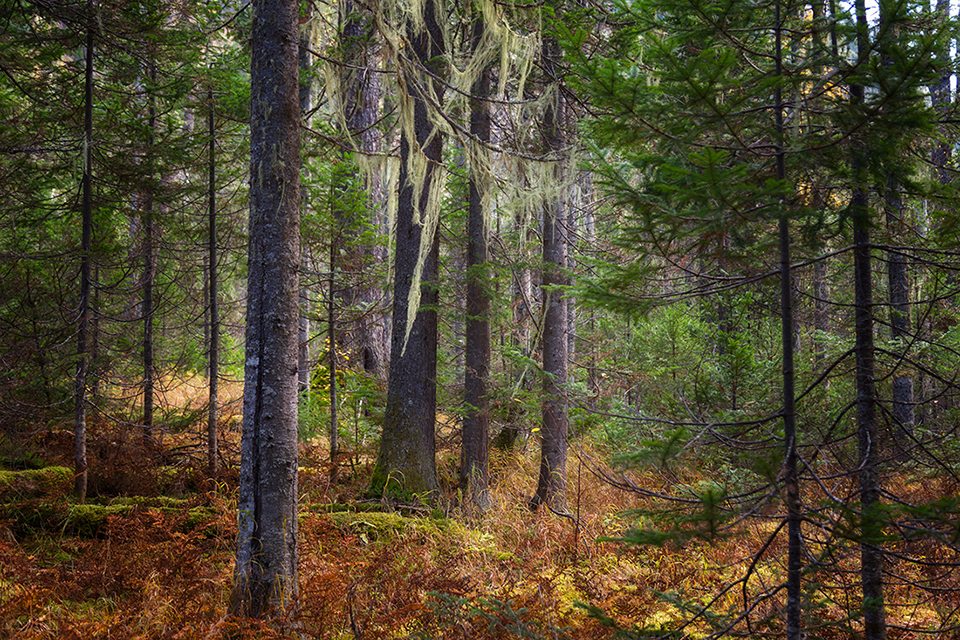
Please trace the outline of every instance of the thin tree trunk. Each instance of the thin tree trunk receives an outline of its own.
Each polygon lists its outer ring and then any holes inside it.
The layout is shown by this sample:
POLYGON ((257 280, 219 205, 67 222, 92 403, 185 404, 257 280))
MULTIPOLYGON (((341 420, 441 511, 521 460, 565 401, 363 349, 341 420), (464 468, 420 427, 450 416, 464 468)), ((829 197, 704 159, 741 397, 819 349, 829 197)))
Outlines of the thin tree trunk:
MULTIPOLYGON (((308 403, 310 399, 310 381, 311 365, 310 342, 310 315, 312 311, 311 307, 309 286, 304 282, 303 272, 309 263, 308 255, 309 247, 304 246, 302 250, 301 261, 302 270, 299 291, 299 304, 300 308, 299 323, 298 375, 300 397, 308 403)), ((298 54, 299 68, 303 76, 299 85, 299 101, 301 117, 309 127, 309 117, 312 106, 312 91, 311 82, 305 76, 311 65, 309 30, 305 29, 301 32, 298 54)), ((301 171, 306 171, 306 166, 302 162, 301 171)), ((306 198, 301 198, 301 204, 306 204, 306 198)))
POLYGON ((230 610, 237 615, 260 616, 270 611, 279 614, 296 602, 298 593, 297 548, 299 269, 299 218, 300 194, 298 44, 299 3, 294 0, 254 0, 251 42, 251 198, 247 290, 247 313, 243 427, 238 505, 237 553, 230 610))
POLYGON ((855 254, 854 266, 855 290, 857 417, 859 450, 858 463, 859 472, 861 521, 861 575, 865 640, 883 640, 886 636, 884 605, 881 540, 882 536, 881 516, 878 510, 880 498, 879 463, 879 432, 877 423, 872 304, 872 275, 869 234, 866 221, 867 201, 866 191, 857 188, 853 196, 853 204, 861 214, 854 224, 855 254))
POLYGON ((142 289, 142 311, 143 333, 142 353, 143 367, 143 417, 142 424, 145 436, 152 437, 154 420, 155 386, 154 335, 154 286, 156 269, 154 212, 155 208, 154 173, 154 166, 156 115, 156 101, 152 86, 156 81, 156 69, 154 63, 150 62, 148 72, 151 87, 149 93, 148 139, 145 159, 148 167, 148 183, 143 215, 144 225, 142 289))
MULTIPOLYGON (((854 149, 852 167, 855 181, 850 208, 852 215, 854 239, 855 323, 855 351, 858 451, 858 469, 861 529, 860 533, 862 609, 865 640, 885 640, 886 636, 881 542, 882 534, 881 516, 878 509, 880 500, 879 453, 875 368, 871 249, 869 234, 869 216, 868 195, 865 187, 866 171, 865 150, 861 144, 854 149)), ((869 48, 865 0, 856 0, 858 64, 866 64, 869 48)), ((865 92, 862 85, 852 84, 849 88, 854 105, 863 104, 865 92)))
MULTIPOLYGON (((788 545, 787 580, 786 640, 800 640, 803 636, 801 610, 802 588, 801 580, 803 547, 802 534, 802 517, 798 471, 798 451, 795 398, 795 356, 794 288, 791 265, 791 246, 789 221, 786 211, 781 211, 779 225, 781 305, 782 393, 785 454, 783 480, 786 494, 788 545)), ((775 125, 777 137, 776 171, 778 181, 786 180, 784 128, 784 108, 781 88, 778 83, 775 87, 775 125)), ((781 9, 779 0, 775 5, 775 65, 777 78, 782 77, 782 34, 781 9)))
MULTIPOLYGON (((891 339, 901 351, 905 351, 911 339, 910 318, 910 294, 907 257, 902 251, 890 250, 887 257, 891 339)), ((892 414, 894 419, 896 439, 903 446, 907 446, 914 428, 914 381, 913 376, 904 371, 905 363, 901 360, 892 378, 892 414)), ((903 228, 903 206, 898 192, 899 184, 895 177, 890 175, 885 196, 887 226, 893 238, 901 235, 903 228)))
MULTIPOLYGON (((568 410, 565 386, 567 381, 567 308, 564 287, 567 283, 565 272, 567 257, 567 241, 562 198, 553 195, 544 207, 543 224, 543 366, 544 370, 541 439, 541 458, 538 485, 530 506, 536 510, 542 503, 562 512, 566 507, 566 466, 568 439, 568 410)), ((558 94, 544 114, 543 123, 545 146, 555 164, 554 179, 558 186, 563 178, 560 162, 563 151, 563 135, 561 129, 562 100, 558 94)), ((549 82, 557 82, 556 67, 560 52, 556 40, 548 37, 543 43, 542 58, 544 71, 549 82)))
POLYGON ((90 317, 90 295, 93 210, 92 195, 92 164, 93 126, 92 121, 93 99, 93 81, 94 13, 93 0, 88 0, 87 5, 89 23, 87 27, 85 73, 83 170, 82 185, 83 194, 79 316, 78 321, 78 361, 75 382, 75 393, 74 454, 75 474, 74 493, 79 502, 85 501, 87 489, 86 422, 86 397, 89 360, 88 347, 88 336, 90 317))
MULTIPOLYGON (((480 74, 470 91, 476 99, 471 101, 470 126, 473 146, 469 192, 465 352, 465 412, 463 425, 461 477, 460 483, 468 504, 483 512, 490 507, 489 480, 489 431, 490 419, 488 389, 491 354, 491 326, 490 322, 491 302, 489 290, 490 280, 488 256, 489 218, 488 212, 489 156, 486 146, 490 142, 491 126, 489 107, 485 99, 490 94, 491 72, 488 64, 480 74)), ((477 56, 485 28, 484 18, 479 4, 474 4, 473 49, 477 56)))
POLYGON ((216 149, 215 106, 213 92, 211 88, 208 92, 209 109, 208 118, 209 152, 208 183, 208 297, 209 330, 208 357, 209 390, 207 436, 207 463, 209 476, 213 477, 217 474, 218 434, 219 375, 219 326, 220 322, 218 300, 218 263, 216 197, 216 149))
MULTIPOLYGON (((819 259, 814 264, 814 320, 815 336, 813 342, 814 364, 817 372, 823 367, 826 355, 826 336, 830 330, 828 301, 829 297, 829 290, 827 264, 824 259, 819 259)), ((824 382, 825 389, 829 389, 830 378, 827 378, 824 382)))
POLYGON ((337 377, 337 342, 336 319, 335 273, 336 255, 338 251, 338 243, 331 237, 329 263, 329 273, 327 301, 328 305, 328 354, 329 376, 330 426, 329 430, 330 448, 331 474, 335 475, 337 466, 337 456, 339 451, 338 436, 338 400, 337 377))

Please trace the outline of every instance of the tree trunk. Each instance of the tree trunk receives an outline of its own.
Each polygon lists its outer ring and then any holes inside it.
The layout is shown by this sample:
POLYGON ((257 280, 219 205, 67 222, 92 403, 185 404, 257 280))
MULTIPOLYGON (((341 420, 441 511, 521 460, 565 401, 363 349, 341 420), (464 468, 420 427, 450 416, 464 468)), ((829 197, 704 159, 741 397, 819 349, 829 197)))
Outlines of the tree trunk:
MULTIPOLYGON (((371 171, 364 177, 365 189, 357 196, 367 198, 367 206, 362 209, 370 214, 368 218, 346 220, 342 211, 337 214, 347 232, 345 265, 349 281, 342 284, 340 297, 345 304, 361 310, 340 340, 368 375, 384 380, 387 372, 387 335, 386 316, 382 311, 384 296, 383 288, 369 273, 372 267, 387 262, 386 247, 379 243, 351 242, 350 234, 360 236, 368 227, 376 234, 382 233, 384 204, 379 172, 371 171)), ((380 75, 374 70, 376 41, 373 18, 368 8, 349 0, 340 0, 340 11, 342 62, 340 69, 341 107, 347 134, 356 154, 372 156, 380 150, 380 134, 376 124, 379 115, 380 75)), ((359 176, 344 176, 349 183, 359 181, 359 176)))
MULTIPOLYGON (((782 391, 784 438, 785 446, 783 480, 787 510, 788 555, 787 574, 786 640, 799 640, 803 637, 801 625, 801 613, 802 585, 801 581, 803 545, 802 534, 802 518, 798 471, 798 451, 795 398, 795 346, 794 282, 792 275, 790 229, 787 211, 781 211, 778 226, 779 234, 780 268, 782 374, 782 391)), ((780 84, 775 86, 775 126, 777 138, 776 172, 778 181, 786 181, 784 127, 784 106, 780 84)), ((775 59, 776 77, 782 77, 782 35, 781 8, 779 1, 775 4, 775 59)))
MULTIPOLYGON (((888 286, 890 306, 890 322, 891 338, 895 344, 894 348, 905 352, 911 339, 910 320, 910 294, 907 257, 902 251, 892 250, 888 252, 888 286)), ((902 359, 896 366, 892 379, 892 410, 896 439, 903 446, 908 446, 915 422, 914 413, 914 381, 913 376, 904 371, 905 363, 902 359)), ((891 238, 900 237, 903 232, 903 206, 898 192, 899 184, 895 177, 890 175, 885 196, 886 220, 891 238)))
MULTIPOLYGON (((491 124, 488 104, 485 99, 490 94, 491 72, 488 64, 477 78, 471 90, 475 99, 471 101, 470 126, 473 145, 469 191, 465 351, 465 412, 463 426, 461 475, 460 483, 467 503, 482 512, 490 507, 489 480, 489 430, 490 420, 489 399, 487 393, 491 360, 490 281, 488 258, 489 219, 487 202, 489 197, 489 154, 486 147, 490 142, 491 124)), ((478 3, 473 7, 477 13, 473 25, 473 51, 477 54, 485 30, 484 17, 478 3)))
POLYGON ((239 495, 238 540, 231 611, 238 615, 259 616, 273 610, 279 612, 295 603, 298 589, 297 556, 298 385, 299 249, 299 169, 298 3, 294 0, 255 0, 251 45, 251 199, 248 262, 244 406, 239 495))
MULTIPOLYGON (((298 359, 298 376, 299 392, 303 400, 309 403, 310 395, 311 360, 310 347, 310 315, 312 311, 311 307, 309 286, 304 282, 305 278, 301 274, 301 282, 299 288, 299 299, 300 313, 299 318, 298 359)), ((299 86, 299 96, 300 114, 305 124, 309 127, 309 116, 312 105, 312 90, 311 83, 308 78, 302 77, 299 86)), ((298 62, 301 73, 305 76, 311 65, 309 30, 303 29, 300 35, 300 41, 298 53, 298 62)), ((309 262, 308 257, 309 247, 303 247, 301 262, 304 272, 309 262)), ((306 171, 306 166, 301 161, 301 171, 306 171)))
POLYGON ((93 56, 94 37, 93 24, 94 17, 92 0, 87 0, 88 18, 91 22, 87 27, 85 70, 84 129, 82 193, 82 228, 79 313, 78 322, 78 358, 74 394, 75 413, 74 434, 74 454, 75 474, 74 493, 79 502, 85 501, 87 489, 86 422, 86 395, 89 360, 88 347, 88 337, 90 318, 90 295, 93 210, 92 195, 92 170, 93 56))
MULTIPOLYGON (((819 259, 814 264, 814 322, 815 336, 813 342, 814 363, 817 372, 824 366, 827 348, 826 343, 826 337, 830 329, 829 314, 829 290, 827 264, 824 259, 819 259)), ((824 382, 824 388, 828 391, 830 379, 828 377, 824 382)))
POLYGON ((335 286, 335 273, 336 255, 338 251, 338 244, 332 237, 330 245, 328 289, 327 301, 328 357, 329 382, 330 422, 329 432, 330 448, 331 477, 335 476, 337 467, 337 459, 339 447, 338 438, 339 433, 338 424, 337 353, 336 307, 335 286))
POLYGON ((218 436, 219 372, 219 330, 218 281, 217 219, 216 212, 216 152, 215 106, 212 88, 208 92, 209 109, 208 117, 209 152, 208 185, 208 302, 209 325, 208 362, 209 386, 207 440, 207 462, 209 475, 213 477, 217 474, 218 436))
MULTIPOLYGON (((564 287, 567 283, 565 272, 567 257, 567 241, 563 203, 559 196, 552 196, 544 207, 543 238, 543 366, 544 370, 541 439, 541 459, 537 491, 530 504, 534 510, 544 503, 553 509, 562 510, 566 509, 566 466, 568 435, 567 399, 565 387, 567 380, 567 308, 564 287)), ((562 100, 557 91, 557 98, 546 110, 542 123, 546 148, 555 164, 554 175, 555 184, 559 185, 562 178, 560 163, 563 150, 561 119, 562 100)), ((556 67, 560 52, 556 39, 548 38, 543 43, 542 58, 544 71, 549 82, 557 82, 556 67)))
MULTIPOLYGON (((859 142, 855 145, 852 166, 855 183, 850 204, 854 237, 854 278, 855 352, 858 449, 858 468, 861 529, 860 533, 862 609, 865 640, 886 640, 882 563, 882 522, 878 507, 880 499, 879 452, 875 366, 871 251, 869 233, 869 202, 865 185, 867 171, 865 157, 868 150, 859 142)), ((866 15, 865 0, 856 0, 858 64, 865 64, 869 51, 868 28, 866 15)), ((863 104, 865 92, 863 85, 851 84, 850 89, 851 99, 855 106, 863 104)))
MULTIPOLYGON (((395 273, 392 338, 387 399, 379 454, 370 490, 375 496, 387 493, 425 498, 438 491, 435 461, 438 272, 439 238, 436 232, 438 211, 438 169, 442 164, 443 135, 430 122, 428 97, 419 92, 418 86, 431 93, 429 102, 439 103, 443 95, 438 83, 405 64, 398 73, 409 78, 406 84, 412 111, 412 130, 404 126, 400 144, 401 162, 397 211, 395 273), (421 163, 427 164, 420 174, 414 167, 421 163)), ((423 24, 418 27, 411 16, 407 18, 407 32, 415 62, 437 72, 436 64, 444 52, 441 6, 433 0, 425 0, 423 7, 423 24)))
POLYGON ((872 305, 872 274, 869 237, 866 220, 867 196, 864 190, 858 189, 853 193, 854 205, 860 212, 860 218, 854 221, 855 249, 854 275, 855 281, 857 424, 859 448, 858 462, 860 491, 861 527, 861 574, 865 640, 883 640, 886 636, 884 605, 881 540, 883 535, 881 515, 878 510, 880 498, 878 424, 877 424, 872 305))
POLYGON ((152 437, 154 421, 155 383, 154 342, 154 286, 156 270, 155 227, 154 217, 156 202, 156 196, 154 188, 154 166, 156 115, 156 99, 153 93, 153 85, 156 81, 156 66, 151 61, 148 65, 149 82, 151 86, 148 98, 148 136, 145 160, 148 170, 143 216, 144 226, 143 254, 142 295, 141 309, 143 326, 142 358, 143 366, 143 413, 142 424, 145 436, 152 437))

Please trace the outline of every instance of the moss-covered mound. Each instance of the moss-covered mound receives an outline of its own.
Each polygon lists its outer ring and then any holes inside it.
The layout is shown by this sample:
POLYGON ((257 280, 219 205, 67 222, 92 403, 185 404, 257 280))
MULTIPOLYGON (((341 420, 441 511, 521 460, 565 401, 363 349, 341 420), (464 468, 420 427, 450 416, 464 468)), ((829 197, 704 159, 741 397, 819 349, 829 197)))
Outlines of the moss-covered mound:
POLYGON ((16 471, 0 470, 0 501, 5 503, 42 498, 46 499, 60 497, 68 493, 72 488, 74 476, 72 469, 58 466, 16 471))

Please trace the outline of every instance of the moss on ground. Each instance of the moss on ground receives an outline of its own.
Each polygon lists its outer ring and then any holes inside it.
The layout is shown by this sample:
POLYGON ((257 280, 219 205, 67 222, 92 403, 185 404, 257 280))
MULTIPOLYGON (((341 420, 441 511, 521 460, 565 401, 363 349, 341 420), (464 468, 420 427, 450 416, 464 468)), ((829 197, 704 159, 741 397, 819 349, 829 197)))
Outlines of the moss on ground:
POLYGON ((0 502, 10 502, 64 495, 72 489, 74 475, 73 470, 67 467, 54 467, 16 471, 0 470, 0 502))
MULTIPOLYGON (((186 516, 180 526, 184 532, 194 530, 217 518, 219 513, 212 507, 199 506, 187 509, 184 505, 172 506, 168 504, 164 506, 144 504, 158 499, 154 498, 137 503, 135 499, 126 499, 110 504, 78 504, 66 502, 45 502, 39 501, 5 504, 0 504, 0 520, 8 520, 12 529, 19 535, 34 535, 45 534, 68 535, 84 538, 96 537, 104 532, 111 516, 125 516, 140 508, 153 508, 170 517, 186 516)), ((216 534, 216 527, 212 527, 210 535, 216 534)))

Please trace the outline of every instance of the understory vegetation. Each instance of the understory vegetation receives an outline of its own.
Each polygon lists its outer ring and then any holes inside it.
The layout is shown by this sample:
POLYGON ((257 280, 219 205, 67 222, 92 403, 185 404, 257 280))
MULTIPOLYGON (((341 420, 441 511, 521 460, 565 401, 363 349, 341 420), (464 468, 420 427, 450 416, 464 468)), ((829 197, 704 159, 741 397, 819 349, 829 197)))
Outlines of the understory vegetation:
MULTIPOLYGON (((346 445, 333 475, 325 439, 305 439, 301 446, 300 495, 300 595, 287 617, 267 622, 227 615, 234 556, 239 438, 236 415, 225 414, 222 425, 222 468, 218 478, 206 476, 202 434, 194 427, 172 430, 151 442, 138 429, 102 420, 90 425, 90 451, 96 458, 87 505, 72 500, 71 440, 67 432, 46 428, 4 437, 0 446, 5 469, 0 477, 0 636, 12 638, 523 638, 702 637, 731 626, 747 637, 777 636, 784 597, 781 585, 786 542, 778 496, 750 494, 764 472, 758 457, 719 455, 716 448, 687 446, 687 437, 629 424, 622 419, 594 419, 571 446, 568 514, 529 511, 527 501, 534 490, 538 452, 532 441, 509 451, 495 450, 491 460, 492 509, 480 517, 465 517, 457 507, 458 433, 452 426, 441 429, 438 469, 445 496, 435 507, 403 505, 365 496, 376 453, 374 440, 346 445), (650 445, 625 466, 622 453, 630 442, 650 445)), ((933 505, 908 514, 916 526, 888 546, 890 637, 915 637, 922 630, 949 634, 960 599, 956 575, 956 530, 943 529, 941 539, 919 534, 922 523, 949 516, 957 496, 957 478, 910 463, 885 477, 885 485, 905 503, 933 505)), ((823 465, 820 488, 804 485, 809 514, 805 543, 812 562, 805 579, 810 637, 847 639, 858 634, 857 535, 853 509, 845 513, 835 497, 850 492, 854 480, 823 465)), ((177 401, 192 404, 182 387, 177 401)))

